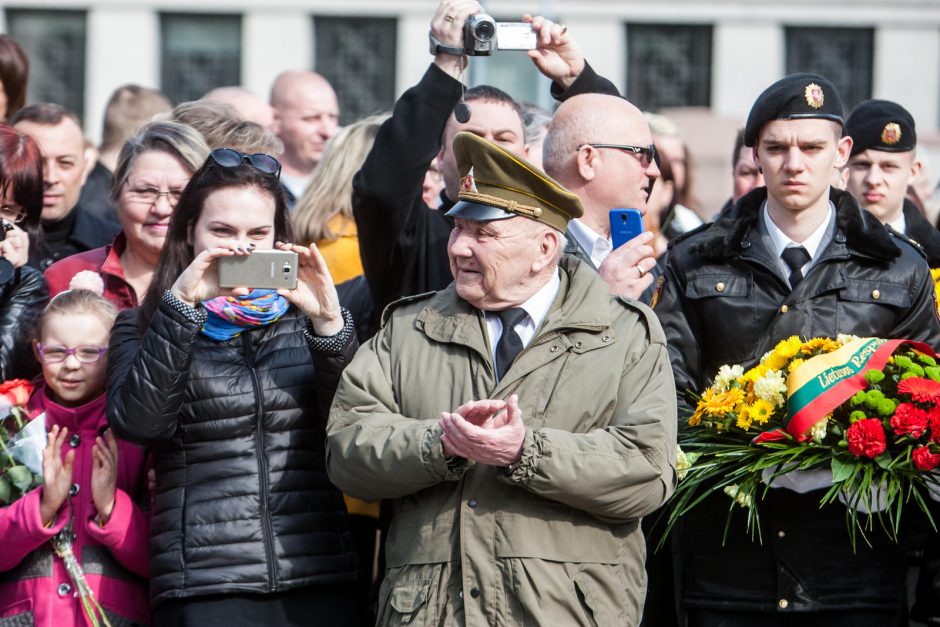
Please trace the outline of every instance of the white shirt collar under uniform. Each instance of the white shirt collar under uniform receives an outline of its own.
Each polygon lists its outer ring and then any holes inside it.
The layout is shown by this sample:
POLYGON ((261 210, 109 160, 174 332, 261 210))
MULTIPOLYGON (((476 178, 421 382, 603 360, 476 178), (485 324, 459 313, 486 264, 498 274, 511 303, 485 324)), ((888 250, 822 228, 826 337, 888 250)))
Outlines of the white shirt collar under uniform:
POLYGON ((834 207, 831 201, 825 218, 817 228, 801 243, 792 240, 775 224, 771 218, 765 201, 762 207, 762 215, 765 227, 773 246, 776 257, 784 276, 789 276, 790 270, 781 256, 785 248, 802 246, 810 256, 810 260, 801 268, 801 272, 805 276, 816 260, 824 239, 828 240, 827 236, 832 219, 834 207))
POLYGON ((888 223, 893 229, 899 233, 904 234, 906 233, 906 219, 902 211, 897 219, 888 223))
POLYGON ((599 234, 589 227, 579 219, 571 219, 568 226, 570 232, 575 238, 578 244, 588 253, 595 268, 599 268, 602 263, 613 249, 611 240, 599 234))
MULTIPOLYGON (((519 306, 529 314, 514 328, 524 346, 528 345, 534 337, 536 331, 544 319, 552 305, 560 288, 560 280, 559 271, 556 270, 551 279, 531 297, 519 306)), ((494 313, 484 310, 484 315, 487 325, 491 355, 495 364, 495 354, 496 346, 503 331, 501 319, 494 313)))

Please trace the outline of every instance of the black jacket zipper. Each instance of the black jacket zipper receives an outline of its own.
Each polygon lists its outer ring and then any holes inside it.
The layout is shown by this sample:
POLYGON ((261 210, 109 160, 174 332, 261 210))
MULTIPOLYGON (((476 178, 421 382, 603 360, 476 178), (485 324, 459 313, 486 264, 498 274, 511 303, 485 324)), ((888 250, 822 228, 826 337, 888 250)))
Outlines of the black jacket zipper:
POLYGON ((261 518, 263 533, 263 540, 266 556, 270 592, 276 592, 278 588, 278 580, 276 559, 273 548, 273 534, 268 506, 269 502, 268 467, 264 444, 263 421, 263 404, 262 391, 253 359, 248 332, 242 332, 242 338, 245 357, 251 377, 255 393, 255 405, 256 423, 255 442, 261 492, 260 496, 261 518))

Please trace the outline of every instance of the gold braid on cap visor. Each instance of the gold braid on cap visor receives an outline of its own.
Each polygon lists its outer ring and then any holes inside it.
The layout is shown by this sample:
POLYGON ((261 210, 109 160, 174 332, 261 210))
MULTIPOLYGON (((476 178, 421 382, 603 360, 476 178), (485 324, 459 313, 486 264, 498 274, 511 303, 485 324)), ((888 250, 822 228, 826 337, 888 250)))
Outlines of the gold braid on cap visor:
MULTIPOLYGON (((534 218, 539 218, 542 214, 544 210, 540 207, 535 207, 524 205, 513 200, 507 200, 494 196, 477 192, 462 191, 458 193, 459 200, 473 201, 503 209, 510 212, 534 218)), ((517 190, 508 190, 511 191, 519 191, 517 190)))

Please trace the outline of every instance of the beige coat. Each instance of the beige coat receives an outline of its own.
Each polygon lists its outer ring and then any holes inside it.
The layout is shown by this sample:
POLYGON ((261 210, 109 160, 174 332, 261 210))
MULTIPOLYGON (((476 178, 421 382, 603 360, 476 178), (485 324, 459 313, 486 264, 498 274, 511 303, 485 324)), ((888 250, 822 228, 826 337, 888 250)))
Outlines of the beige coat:
POLYGON ((444 625, 637 625, 645 594, 644 543, 639 519, 662 505, 675 486, 676 416, 674 385, 662 331, 656 317, 643 305, 612 298, 594 271, 575 259, 564 259, 559 296, 534 338, 497 384, 483 314, 457 297, 453 285, 438 293, 405 299, 387 309, 382 330, 357 355, 344 372, 328 422, 327 465, 331 479, 346 493, 364 499, 393 499, 394 514, 387 547, 387 571, 380 595, 379 624, 444 625), (439 415, 473 399, 504 398, 516 392, 527 430, 521 463, 510 476, 505 469, 465 462, 448 466, 442 454, 439 415))

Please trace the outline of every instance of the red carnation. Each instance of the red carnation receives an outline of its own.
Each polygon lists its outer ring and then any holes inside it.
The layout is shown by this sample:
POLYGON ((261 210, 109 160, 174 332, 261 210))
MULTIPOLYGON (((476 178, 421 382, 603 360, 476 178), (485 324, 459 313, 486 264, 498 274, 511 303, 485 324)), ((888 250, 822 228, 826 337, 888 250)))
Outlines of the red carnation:
POLYGON ((885 430, 880 419, 872 418, 866 418, 853 423, 848 429, 846 435, 849 452, 858 457, 863 456, 871 458, 875 458, 886 450, 885 430))
POLYGON ((902 403, 897 406, 895 413, 891 418, 890 424, 892 428, 897 435, 902 435, 909 434, 916 439, 923 434, 928 425, 929 416, 927 411, 919 408, 910 403, 902 403))
POLYGON ((918 469, 924 471, 931 471, 940 464, 940 454, 931 453, 927 446, 920 446, 913 450, 912 455, 913 462, 918 469))
POLYGON ((903 393, 910 394, 913 400, 921 402, 935 402, 940 400, 940 383, 932 380, 921 377, 910 377, 898 383, 898 392, 903 393))

